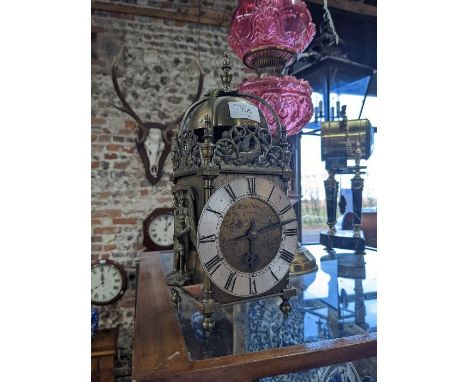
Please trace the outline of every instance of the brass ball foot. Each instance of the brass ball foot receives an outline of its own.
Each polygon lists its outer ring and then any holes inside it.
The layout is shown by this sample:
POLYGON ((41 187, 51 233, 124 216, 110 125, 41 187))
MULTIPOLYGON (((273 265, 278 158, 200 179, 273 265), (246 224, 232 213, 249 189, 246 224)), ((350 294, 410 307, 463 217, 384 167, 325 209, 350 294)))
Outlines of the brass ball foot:
POLYGON ((175 307, 177 308, 181 300, 181 299, 180 295, 178 291, 174 289, 171 289, 171 299, 174 304, 175 307))
POLYGON ((212 320, 211 315, 205 315, 205 317, 202 324, 203 329, 207 332, 211 332, 215 325, 215 323, 213 319, 212 320))

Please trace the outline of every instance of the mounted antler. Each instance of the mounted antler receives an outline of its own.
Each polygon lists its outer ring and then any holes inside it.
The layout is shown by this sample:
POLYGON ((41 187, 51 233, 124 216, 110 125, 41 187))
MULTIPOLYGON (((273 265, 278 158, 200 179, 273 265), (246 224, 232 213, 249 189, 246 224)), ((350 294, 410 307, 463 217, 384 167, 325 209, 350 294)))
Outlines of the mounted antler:
POLYGON ((120 89, 117 79, 117 67, 122 57, 124 50, 125 46, 123 45, 114 59, 112 64, 111 71, 111 75, 113 84, 117 95, 122 103, 123 106, 121 107, 114 104, 113 106, 119 110, 126 113, 132 117, 137 122, 138 128, 142 130, 139 135, 140 135, 139 141, 144 141, 148 134, 147 128, 145 128, 143 121, 139 117, 134 110, 130 107, 120 89))
MULTIPOLYGON (((184 112, 173 121, 165 124, 157 122, 143 122, 134 110, 130 106, 126 100, 119 86, 117 79, 117 67, 123 57, 124 45, 114 59, 111 68, 111 74, 113 85, 117 95, 123 106, 113 105, 117 109, 129 115, 136 121, 138 128, 138 136, 136 140, 136 145, 145 166, 146 174, 151 183, 155 184, 160 178, 163 164, 170 150, 171 142, 170 132, 176 128, 183 118, 184 112)), ((200 64, 196 61, 199 71, 198 89, 193 102, 195 102, 200 98, 203 89, 204 77, 200 64)))

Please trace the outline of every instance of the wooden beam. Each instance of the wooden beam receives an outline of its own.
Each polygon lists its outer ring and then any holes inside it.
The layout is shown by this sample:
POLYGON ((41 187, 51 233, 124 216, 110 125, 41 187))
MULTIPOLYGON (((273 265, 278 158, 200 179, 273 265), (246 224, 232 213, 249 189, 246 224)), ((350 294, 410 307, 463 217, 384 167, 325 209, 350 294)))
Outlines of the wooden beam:
MULTIPOLYGON (((347 0, 328 0, 327 4, 329 8, 333 8, 348 12, 353 13, 375 17, 377 17, 377 7, 355 1, 347 0)), ((305 0, 303 1, 323 6, 324 2, 323 0, 305 0)))
MULTIPOLYGON (((141 6, 92 0, 91 4, 92 10, 131 15, 142 16, 172 20, 190 23, 199 23, 203 25, 219 26, 228 28, 232 14, 230 13, 217 12, 212 10, 202 10, 199 18, 198 14, 198 8, 190 7, 182 7, 173 11, 161 10, 154 7, 141 6)), ((349 0, 328 0, 328 7, 352 13, 370 16, 377 17, 377 7, 349 0)), ((306 0, 304 1, 323 6, 323 0, 306 0)))
POLYGON ((188 7, 181 8, 173 11, 162 10, 152 7, 114 3, 93 0, 91 3, 91 7, 93 11, 105 11, 113 13, 117 13, 130 15, 143 16, 165 19, 198 24, 215 26, 228 27, 230 22, 231 14, 202 9, 200 16, 198 14, 198 8, 188 7))

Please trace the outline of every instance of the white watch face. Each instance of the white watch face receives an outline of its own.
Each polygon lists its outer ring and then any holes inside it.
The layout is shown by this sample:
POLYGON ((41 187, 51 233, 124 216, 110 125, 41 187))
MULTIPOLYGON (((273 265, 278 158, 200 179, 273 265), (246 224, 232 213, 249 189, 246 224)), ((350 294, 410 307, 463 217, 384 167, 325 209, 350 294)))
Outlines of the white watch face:
POLYGON ((109 302, 116 298, 121 293, 123 284, 122 275, 121 273, 114 265, 102 262, 93 266, 91 270, 91 301, 99 304, 109 302))
POLYGON ((212 282, 226 293, 241 297, 246 297, 265 293, 274 287, 287 273, 297 248, 297 219, 293 208, 287 196, 278 185, 262 177, 244 177, 235 179, 216 190, 206 203, 199 220, 197 236, 197 246, 202 266, 212 282))
POLYGON ((173 245, 174 227, 174 216, 171 214, 164 214, 156 217, 150 224, 148 229, 151 240, 156 244, 160 246, 169 246, 173 245))

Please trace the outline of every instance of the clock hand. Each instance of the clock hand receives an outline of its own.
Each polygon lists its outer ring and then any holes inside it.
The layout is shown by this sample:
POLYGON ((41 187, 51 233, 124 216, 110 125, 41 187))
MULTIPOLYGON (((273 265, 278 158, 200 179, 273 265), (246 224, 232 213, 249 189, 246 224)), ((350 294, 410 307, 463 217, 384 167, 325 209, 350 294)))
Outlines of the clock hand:
POLYGON ((234 238, 230 240, 228 240, 228 242, 232 242, 241 240, 246 239, 254 235, 256 235, 255 236, 254 240, 258 234, 259 233, 265 232, 273 229, 278 227, 282 227, 282 226, 290 223, 296 221, 296 219, 293 219, 282 222, 281 222, 266 226, 258 230, 251 231, 253 229, 249 229, 248 233, 234 238))
POLYGON ((230 240, 226 241, 229 242, 239 241, 245 239, 246 239, 250 236, 248 234, 244 234, 246 235, 239 236, 230 240))
POLYGON ((255 221, 252 220, 249 228, 247 232, 247 233, 237 237, 227 241, 230 242, 231 242, 240 240, 248 238, 253 238, 254 241, 256 238, 256 233, 257 231, 255 229, 255 221))
POLYGON ((286 221, 275 223, 275 224, 264 227, 258 230, 257 233, 268 231, 278 227, 282 227, 282 226, 290 223, 296 221, 296 219, 292 219, 286 221))
POLYGON ((253 229, 255 229, 255 223, 254 221, 251 225, 251 229, 249 231, 249 237, 248 235, 249 243, 249 251, 246 255, 245 253, 243 260, 245 265, 246 264, 251 270, 253 270, 257 261, 257 256, 255 252, 254 245, 255 242, 257 238, 257 232, 253 229))

